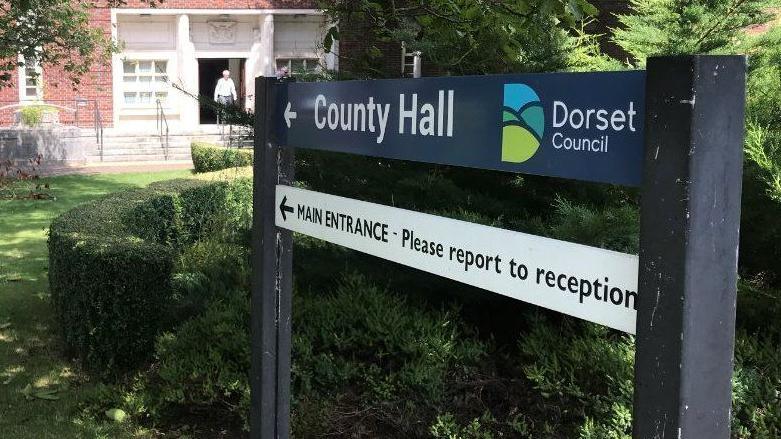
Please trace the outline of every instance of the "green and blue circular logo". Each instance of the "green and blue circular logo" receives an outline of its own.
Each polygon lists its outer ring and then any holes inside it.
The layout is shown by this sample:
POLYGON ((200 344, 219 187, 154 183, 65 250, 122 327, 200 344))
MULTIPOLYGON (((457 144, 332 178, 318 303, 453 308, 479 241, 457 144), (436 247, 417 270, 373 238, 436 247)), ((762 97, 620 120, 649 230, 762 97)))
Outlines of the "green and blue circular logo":
POLYGON ((502 162, 522 163, 534 156, 540 146, 544 132, 544 114, 542 104, 538 95, 533 89, 524 84, 505 84, 502 114, 502 162))

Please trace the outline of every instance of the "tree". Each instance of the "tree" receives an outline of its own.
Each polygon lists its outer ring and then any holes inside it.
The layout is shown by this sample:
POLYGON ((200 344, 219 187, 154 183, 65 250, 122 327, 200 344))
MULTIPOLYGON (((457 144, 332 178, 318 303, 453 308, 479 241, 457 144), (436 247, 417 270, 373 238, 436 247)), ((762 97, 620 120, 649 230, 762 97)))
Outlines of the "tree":
POLYGON ((359 54, 346 54, 353 69, 352 74, 363 77, 383 76, 382 61, 385 43, 405 43, 410 50, 421 50, 429 62, 443 69, 443 73, 460 75, 469 74, 551 71, 568 69, 573 52, 582 51, 576 25, 598 11, 586 0, 411 0, 404 2, 360 0, 322 0, 321 6, 336 25, 328 32, 325 42, 326 51, 339 35, 338 26, 347 31, 357 29, 366 46, 366 50, 359 54))
MULTIPOLYGON (((93 64, 107 59, 117 48, 111 37, 101 30, 91 26, 89 18, 89 9, 95 7, 93 3, 82 0, 0 0, 0 88, 10 85, 15 71, 25 63, 19 59, 34 60, 41 65, 60 66, 74 85, 78 84, 82 75, 88 72, 93 64)), ((103 6, 110 7, 121 5, 123 0, 110 0, 103 6)))
POLYGON ((713 54, 733 52, 741 46, 741 42, 746 38, 746 28, 751 25, 767 22, 770 17, 767 12, 768 0, 630 0, 632 13, 618 17, 622 27, 615 30, 614 37, 615 42, 634 57, 630 62, 642 67, 647 57, 657 55, 698 54, 713 54))

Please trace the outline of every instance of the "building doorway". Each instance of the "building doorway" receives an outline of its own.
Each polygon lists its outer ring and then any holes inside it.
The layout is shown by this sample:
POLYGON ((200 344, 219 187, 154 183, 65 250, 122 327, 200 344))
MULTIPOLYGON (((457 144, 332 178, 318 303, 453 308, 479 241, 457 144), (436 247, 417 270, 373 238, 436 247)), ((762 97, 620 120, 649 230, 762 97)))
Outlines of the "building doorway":
MULTIPOLYGON (((241 58, 198 58, 198 73, 199 95, 201 99, 213 100, 214 92, 217 82, 221 77, 222 71, 229 70, 236 87, 238 98, 235 105, 240 108, 244 108, 245 102, 244 68, 246 60, 241 58)), ((199 107, 199 124, 216 124, 218 120, 217 114, 213 106, 201 104, 199 107)))

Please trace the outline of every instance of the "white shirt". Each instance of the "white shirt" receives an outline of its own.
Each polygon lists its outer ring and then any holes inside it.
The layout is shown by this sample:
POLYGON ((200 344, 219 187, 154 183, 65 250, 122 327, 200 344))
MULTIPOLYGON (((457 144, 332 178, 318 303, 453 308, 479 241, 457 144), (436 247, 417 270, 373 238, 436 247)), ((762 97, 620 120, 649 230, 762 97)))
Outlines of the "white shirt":
POLYGON ((214 94, 214 100, 216 101, 219 96, 232 96, 234 100, 237 100, 237 95, 235 85, 231 78, 220 78, 215 89, 214 94))

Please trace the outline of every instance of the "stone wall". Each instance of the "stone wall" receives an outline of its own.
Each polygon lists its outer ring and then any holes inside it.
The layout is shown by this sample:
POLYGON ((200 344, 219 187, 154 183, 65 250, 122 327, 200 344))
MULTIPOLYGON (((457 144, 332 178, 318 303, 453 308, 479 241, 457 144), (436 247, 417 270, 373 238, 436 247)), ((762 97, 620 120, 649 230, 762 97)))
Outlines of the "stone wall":
POLYGON ((85 137, 82 137, 82 130, 75 127, 68 127, 57 126, 36 128, 22 127, 0 128, 0 162, 10 160, 16 163, 22 163, 42 153, 44 165, 77 165, 86 163, 85 137))

